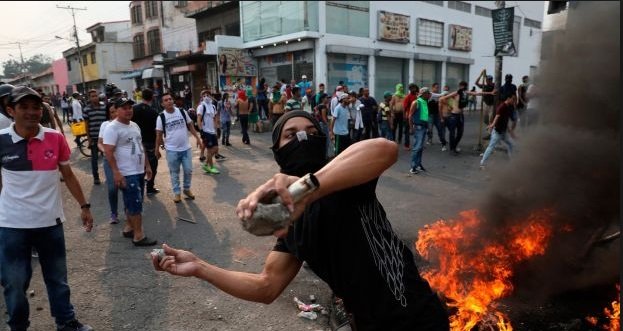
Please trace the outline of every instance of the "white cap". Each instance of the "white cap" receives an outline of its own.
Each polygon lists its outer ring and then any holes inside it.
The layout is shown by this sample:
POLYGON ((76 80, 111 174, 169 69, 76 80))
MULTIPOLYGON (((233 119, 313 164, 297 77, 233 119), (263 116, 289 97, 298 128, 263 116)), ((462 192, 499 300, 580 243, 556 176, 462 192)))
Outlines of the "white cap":
POLYGON ((302 79, 307 79, 307 76, 306 75, 302 75, 302 79))

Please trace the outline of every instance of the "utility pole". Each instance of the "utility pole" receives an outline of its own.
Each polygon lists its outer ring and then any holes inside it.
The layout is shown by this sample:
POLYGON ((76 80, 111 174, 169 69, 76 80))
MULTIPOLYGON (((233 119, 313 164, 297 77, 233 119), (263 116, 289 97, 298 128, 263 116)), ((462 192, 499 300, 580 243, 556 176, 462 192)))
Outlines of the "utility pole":
MULTIPOLYGON (((17 44, 20 54, 21 68, 20 73, 25 76, 26 70, 27 72, 26 68, 22 52, 21 46, 21 42, 15 42, 12 44, 17 44)), ((22 77, 25 78, 25 77, 26 76, 22 77)), ((30 83, 29 81, 27 82, 30 83)), ((26 84, 28 85, 30 84, 26 84)))
POLYGON ((68 6, 65 7, 57 5, 56 7, 60 9, 67 9, 71 10, 72 14, 73 22, 74 34, 75 36, 78 55, 78 61, 80 66, 81 82, 83 92, 81 93, 86 93, 86 87, 85 83, 83 65, 83 61, 81 53, 79 41, 76 24, 75 18, 75 14, 74 10, 86 10, 86 8, 79 8, 68 6))
MULTIPOLYGON (((500 54, 495 57, 495 89, 497 92, 494 97, 494 105, 496 110, 499 103, 500 97, 500 92, 502 76, 503 64, 503 58, 500 54)), ((505 8, 505 1, 494 1, 498 9, 505 8)))

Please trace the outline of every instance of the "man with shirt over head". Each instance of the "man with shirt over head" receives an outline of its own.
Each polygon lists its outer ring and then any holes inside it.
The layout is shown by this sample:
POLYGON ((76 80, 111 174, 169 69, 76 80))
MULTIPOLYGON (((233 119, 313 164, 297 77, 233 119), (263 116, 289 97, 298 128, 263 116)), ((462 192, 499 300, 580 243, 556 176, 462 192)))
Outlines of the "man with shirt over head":
POLYGON ((51 314, 55 320, 57 331, 89 331, 93 330, 90 326, 81 324, 76 318, 75 310, 70 301, 70 290, 67 279, 67 263, 63 224, 65 218, 58 179, 58 171, 64 176, 66 186, 81 208, 81 219, 86 232, 91 232, 93 225, 93 218, 79 182, 72 170, 69 162, 71 153, 64 136, 55 130, 42 127, 39 123, 42 116, 43 106, 42 99, 36 91, 24 86, 17 86, 11 92, 7 110, 14 120, 10 127, 0 130, 0 278, 4 293, 9 326, 11 330, 27 330, 29 326, 29 304, 26 294, 32 276, 31 251, 34 247, 39 253, 39 260, 48 295, 51 314))

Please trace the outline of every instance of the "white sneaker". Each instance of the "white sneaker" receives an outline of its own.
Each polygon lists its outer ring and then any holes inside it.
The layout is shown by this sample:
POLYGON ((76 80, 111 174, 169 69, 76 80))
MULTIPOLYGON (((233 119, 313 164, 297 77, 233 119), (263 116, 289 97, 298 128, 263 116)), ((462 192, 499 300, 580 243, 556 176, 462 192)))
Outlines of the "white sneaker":
POLYGON ((447 147, 444 145, 443 147, 442 145, 441 151, 443 152, 447 151, 447 147))
POLYGON ((458 147, 456 147, 455 151, 457 152, 461 152, 461 149, 458 147))

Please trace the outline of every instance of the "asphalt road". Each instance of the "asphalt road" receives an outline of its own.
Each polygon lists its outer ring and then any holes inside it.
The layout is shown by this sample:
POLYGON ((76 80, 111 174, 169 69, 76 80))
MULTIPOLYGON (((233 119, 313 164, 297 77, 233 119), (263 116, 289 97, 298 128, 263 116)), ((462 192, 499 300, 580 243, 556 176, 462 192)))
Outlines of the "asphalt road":
MULTIPOLYGON (((296 296, 304 300, 313 293, 321 304, 327 304, 330 298, 329 288, 311 272, 304 268, 276 301, 269 305, 244 301, 225 294, 208 283, 197 279, 177 277, 154 271, 149 260, 150 248, 138 248, 121 235, 122 225, 109 225, 106 185, 93 186, 89 160, 80 155, 69 134, 68 140, 72 149, 72 166, 92 206, 95 222, 93 233, 85 233, 80 226, 79 207, 63 184, 62 189, 67 220, 65 227, 68 260, 69 282, 78 319, 100 330, 328 330, 327 318, 322 316, 314 322, 297 317, 298 311, 292 300, 296 296)), ((178 204, 173 203, 169 176, 165 158, 161 159, 155 185, 162 190, 160 194, 146 198, 144 206, 144 226, 147 235, 175 247, 190 250, 202 258, 221 267, 240 271, 259 272, 275 241, 272 237, 257 238, 242 230, 233 211, 238 201, 278 171, 269 148, 270 133, 251 133, 251 146, 241 144, 239 126, 232 130, 231 147, 221 147, 221 153, 229 158, 219 164, 221 175, 206 175, 200 169, 198 151, 194 149, 192 189, 197 200, 186 200, 178 204), (176 216, 193 219, 197 224, 175 221, 176 216)), ((377 193, 395 230, 404 241, 413 242, 420 228, 440 218, 452 218, 461 210, 475 208, 481 195, 486 189, 495 165, 509 162, 503 153, 495 153, 486 172, 479 170, 479 152, 471 149, 477 144, 478 114, 466 115, 466 132, 461 144, 464 153, 456 157, 442 151, 436 136, 433 145, 425 148, 423 160, 427 173, 408 176, 410 153, 401 146, 399 160, 380 177, 377 193)), ((34 272, 30 289, 34 291, 30 298, 32 330, 53 330, 54 326, 37 260, 33 259, 34 272)), ((0 311, 6 311, 2 300, 0 311)), ((100 165, 100 177, 104 178, 100 165)))

